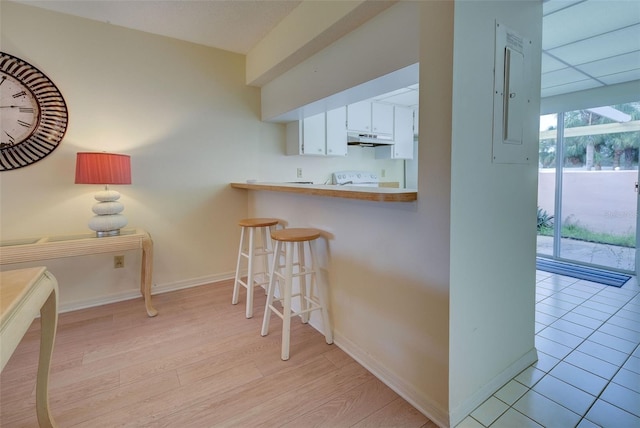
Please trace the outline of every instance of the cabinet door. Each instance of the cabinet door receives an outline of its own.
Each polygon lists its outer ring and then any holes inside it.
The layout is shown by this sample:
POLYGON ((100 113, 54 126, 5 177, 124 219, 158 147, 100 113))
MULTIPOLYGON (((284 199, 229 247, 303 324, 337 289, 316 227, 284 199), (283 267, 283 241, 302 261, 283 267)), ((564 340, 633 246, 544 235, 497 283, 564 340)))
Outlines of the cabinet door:
POLYGON ((325 112, 317 115, 306 118, 303 121, 303 154, 308 155, 325 155, 325 141, 326 137, 325 122, 325 112))
POLYGON ((346 106, 326 112, 326 154, 330 156, 347 156, 347 141, 346 118, 346 106))
POLYGON ((371 133, 371 102, 361 102, 355 103, 347 106, 347 127, 349 131, 357 132, 367 134, 371 133))
POLYGON ((413 109, 404 107, 399 107, 395 106, 394 131, 394 143, 392 150, 393 154, 393 158, 400 159, 412 159, 413 157, 414 134, 413 127, 414 120, 413 109))
POLYGON ((286 124, 286 155, 299 155, 303 154, 302 149, 302 121, 295 121, 286 124))
POLYGON ((373 134, 380 134, 393 135, 394 129, 394 106, 389 104, 372 103, 372 124, 373 134))

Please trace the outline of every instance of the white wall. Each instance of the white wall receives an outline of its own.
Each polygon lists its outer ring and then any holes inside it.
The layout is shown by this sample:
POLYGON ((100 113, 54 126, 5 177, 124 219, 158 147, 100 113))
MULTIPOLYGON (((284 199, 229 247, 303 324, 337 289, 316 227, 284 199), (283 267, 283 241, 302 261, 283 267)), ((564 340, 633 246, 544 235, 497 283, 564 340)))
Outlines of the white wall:
POLYGON ((453 420, 462 417, 485 399, 487 392, 492 392, 534 360, 535 256, 538 124, 542 5, 536 1, 507 2, 459 1, 455 6, 453 120, 451 190, 451 235, 450 368, 450 407, 453 420), (531 41, 530 91, 525 124, 525 151, 532 160, 529 164, 506 164, 492 163, 492 115, 495 20, 531 41))
MULTIPOLYGON (((1 48, 39 68, 51 78, 65 97, 69 112, 69 126, 62 144, 44 160, 19 170, 3 172, 1 176, 1 239, 88 231, 87 222, 92 215, 93 195, 101 186, 74 185, 75 157, 76 151, 111 151, 130 154, 132 158, 132 186, 118 186, 130 225, 148 229, 155 242, 154 284, 177 286, 228 276, 233 269, 235 252, 227 250, 236 240, 235 220, 246 214, 246 196, 229 188, 227 183, 234 179, 244 179, 243 171, 256 165, 256 159, 247 155, 259 145, 282 141, 284 134, 281 126, 259 122, 259 90, 245 86, 243 56, 8 2, 2 2, 1 48)), ((60 282, 60 301, 63 308, 137 294, 139 275, 139 255, 133 250, 125 255, 125 269, 113 270, 113 254, 45 262, 60 282)))
MULTIPOLYGON (((229 188, 228 183, 252 178, 267 181, 296 181, 296 168, 303 168, 303 179, 324 182, 335 169, 385 169, 388 181, 402 181, 403 162, 374 160, 373 149, 351 148, 348 158, 329 158, 284 156, 284 125, 260 122, 260 89, 245 86, 244 56, 79 18, 3 1, 1 5, 1 49, 33 64, 47 74, 61 90, 69 109, 69 128, 61 145, 43 160, 19 170, 3 172, 0 176, 0 239, 7 239, 45 235, 89 232, 87 225, 98 186, 73 184, 76 151, 113 151, 132 155, 132 186, 118 186, 130 225, 145 228, 151 233, 155 244, 154 290, 205 283, 233 275, 238 235, 237 220, 247 214, 247 193, 229 188)), ((140 252, 132 251, 125 253, 125 269, 113 269, 113 254, 45 262, 60 282, 62 310, 138 295, 140 252)), ((3 266, 4 270, 30 265, 3 266)))

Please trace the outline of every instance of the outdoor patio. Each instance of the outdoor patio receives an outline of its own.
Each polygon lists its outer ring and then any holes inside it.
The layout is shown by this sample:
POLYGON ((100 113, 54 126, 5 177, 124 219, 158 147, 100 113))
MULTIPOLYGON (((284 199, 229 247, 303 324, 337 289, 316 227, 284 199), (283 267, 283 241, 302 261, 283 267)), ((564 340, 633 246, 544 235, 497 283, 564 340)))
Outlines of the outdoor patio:
MULTIPOLYGON (((576 261, 589 264, 635 273, 635 257, 636 249, 618 246, 595 243, 563 238, 561 241, 561 258, 566 261, 576 261)), ((537 240, 537 253, 550 256, 553 254, 553 237, 538 235, 537 240)))

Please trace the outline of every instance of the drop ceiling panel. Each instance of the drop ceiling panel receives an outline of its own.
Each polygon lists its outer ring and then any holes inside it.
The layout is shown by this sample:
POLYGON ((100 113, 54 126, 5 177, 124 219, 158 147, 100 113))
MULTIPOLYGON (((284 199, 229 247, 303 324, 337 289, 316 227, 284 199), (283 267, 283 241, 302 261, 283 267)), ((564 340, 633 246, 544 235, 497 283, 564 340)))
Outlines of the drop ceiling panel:
POLYGON ((562 69, 567 67, 566 63, 561 62, 544 52, 543 51, 542 58, 542 62, 541 69, 542 73, 545 73, 553 71, 562 69))
POLYGON ((579 68, 589 74, 595 77, 618 73, 639 68, 640 68, 640 51, 636 51, 627 54, 616 56, 585 64, 580 65, 579 68))
POLYGON ((567 68, 559 70, 548 73, 544 73, 541 77, 541 84, 543 88, 566 84, 569 83, 589 79, 589 77, 584 74, 579 72, 572 68, 567 68))
POLYGON ((628 71, 614 74, 606 76, 599 77, 599 79, 608 85, 627 82, 636 80, 639 83, 636 85, 637 91, 638 99, 640 99, 640 69, 637 69, 628 71))
POLYGON ((543 14, 542 97, 574 92, 604 85, 633 81, 639 79, 637 71, 640 67, 640 1, 634 0, 544 0, 543 5, 543 14), (571 68, 584 73, 571 72, 571 68))
POLYGON ((543 98, 545 97, 589 89, 597 87, 604 86, 593 79, 589 79, 562 85, 551 87, 543 87, 541 90, 541 95, 543 98))
POLYGON ((636 24, 607 34, 578 42, 558 48, 547 51, 557 57, 571 64, 580 64, 595 61, 604 58, 640 50, 640 24, 636 24))
POLYGON ((543 49, 550 49, 603 34, 638 23, 640 19, 640 2, 628 1, 586 1, 548 15, 544 17, 545 25, 545 32, 543 49))

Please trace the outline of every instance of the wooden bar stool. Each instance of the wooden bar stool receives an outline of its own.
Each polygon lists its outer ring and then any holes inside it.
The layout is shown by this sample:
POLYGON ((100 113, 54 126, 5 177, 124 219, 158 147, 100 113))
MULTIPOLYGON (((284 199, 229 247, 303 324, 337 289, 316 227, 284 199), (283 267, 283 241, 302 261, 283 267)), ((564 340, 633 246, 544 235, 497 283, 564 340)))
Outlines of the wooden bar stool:
POLYGON ((316 273, 318 268, 315 250, 315 241, 320 235, 320 230, 311 228, 292 228, 271 231, 271 237, 275 242, 275 246, 261 335, 265 337, 268 333, 271 311, 283 319, 281 359, 289 360, 290 328, 292 316, 301 316, 303 324, 308 322, 310 312, 320 310, 322 315, 324 332, 327 344, 334 343, 327 308, 327 296, 324 284, 318 284, 316 273), (300 312, 295 312, 291 310, 292 297, 300 297, 300 312), (309 252, 311 257, 311 266, 306 266, 304 254, 304 242, 308 243, 309 252), (281 278, 284 282, 280 298, 275 298, 275 291, 276 283, 281 278), (294 277, 299 278, 299 288, 298 293, 292 294, 293 282, 294 277), (282 303, 282 313, 273 305, 277 301, 282 303), (282 256, 285 260, 283 267, 279 262, 282 256), (297 249, 297 260, 294 260, 294 249, 297 249), (310 277, 310 282, 308 290, 306 276, 310 277), (296 272, 293 267, 297 267, 296 272))
POLYGON ((238 304, 240 286, 247 288, 246 311, 246 318, 251 318, 253 315, 253 304, 254 288, 257 284, 265 288, 269 283, 270 278, 268 256, 273 254, 273 246, 270 238, 267 234, 267 230, 271 231, 273 227, 279 224, 279 220, 275 218, 247 218, 239 221, 239 226, 241 226, 241 233, 232 300, 233 305, 238 304), (247 279, 245 283, 241 277, 242 259, 246 259, 247 269, 247 279), (254 263, 258 257, 262 258, 262 266, 260 271, 254 272, 254 263), (256 231, 260 236, 259 242, 256 242, 256 231))

